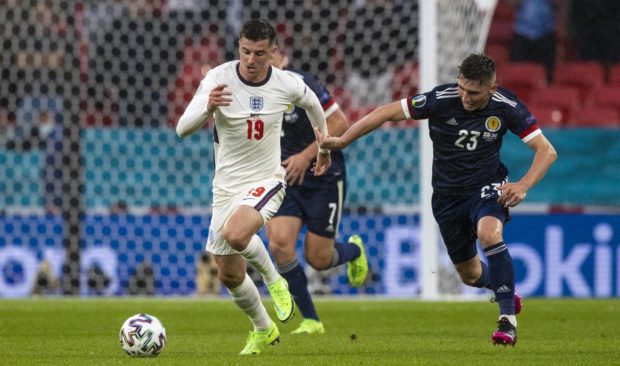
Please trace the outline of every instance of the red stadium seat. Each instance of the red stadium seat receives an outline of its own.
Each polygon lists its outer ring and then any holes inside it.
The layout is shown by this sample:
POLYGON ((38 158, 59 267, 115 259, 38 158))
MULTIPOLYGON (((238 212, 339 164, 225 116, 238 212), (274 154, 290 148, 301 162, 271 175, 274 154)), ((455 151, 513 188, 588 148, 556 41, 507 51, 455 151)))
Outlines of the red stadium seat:
POLYGON ((497 78, 500 85, 512 91, 522 100, 526 103, 530 102, 532 93, 546 85, 546 73, 544 68, 541 64, 530 62, 512 62, 502 65, 497 71, 497 78))
POLYGON ((581 106, 580 90, 574 87, 558 86, 549 86, 536 90, 533 94, 531 100, 532 104, 542 105, 548 107, 552 107, 559 108, 564 114, 566 119, 566 115, 570 115, 573 111, 581 106))
POLYGON ((620 113, 620 84, 616 85, 608 86, 601 86, 590 91, 589 95, 586 99, 586 105, 590 107, 606 108, 610 108, 615 109, 620 113))
POLYGON ((542 105, 534 104, 528 107, 529 111, 535 116, 538 122, 541 127, 549 127, 554 128, 563 127, 566 120, 565 118, 566 116, 562 109, 555 107, 550 107, 542 105))
POLYGON ((487 41, 490 43, 496 43, 496 42, 508 44, 510 43, 513 37, 514 29, 514 22, 511 20, 497 19, 492 21, 489 32, 487 41))
POLYGON ((493 17, 493 21, 506 21, 513 22, 515 15, 515 10, 514 6, 505 0, 501 0, 497 2, 494 12, 493 17))
POLYGON ((567 126, 576 127, 606 127, 615 128, 620 127, 620 113, 614 109, 608 108, 600 108, 595 107, 591 108, 586 108, 575 111, 572 115, 567 124, 567 126))
POLYGON ((603 67, 600 63, 594 62, 570 62, 558 64, 555 68, 553 84, 561 86, 570 86, 580 88, 583 92, 583 96, 588 95, 591 90, 604 84, 605 78, 605 72, 603 67))
POLYGON ((620 64, 615 64, 610 68, 609 79, 609 84, 613 85, 620 86, 620 64))

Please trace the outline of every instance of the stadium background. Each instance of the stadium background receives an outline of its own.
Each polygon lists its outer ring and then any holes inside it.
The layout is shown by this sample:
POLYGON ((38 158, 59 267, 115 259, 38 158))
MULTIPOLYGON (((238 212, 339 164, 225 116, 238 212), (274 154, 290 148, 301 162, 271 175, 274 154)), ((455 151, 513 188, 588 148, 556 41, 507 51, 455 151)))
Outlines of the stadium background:
MULTIPOLYGON (((130 294, 185 295, 197 294, 197 276, 210 264, 200 255, 207 237, 213 168, 211 131, 206 129, 186 140, 178 139, 173 127, 206 68, 236 57, 235 35, 244 19, 260 16, 274 21, 281 43, 297 67, 313 73, 326 83, 352 122, 378 104, 414 93, 419 86, 417 1, 306 1, 92 1, 4 0, 0 9, 0 33, 2 37, 0 100, 0 162, 3 172, 0 179, 0 297, 18 297, 39 294, 125 295, 130 294)), ((620 86, 620 68, 607 59, 594 62, 603 74, 587 73, 593 84, 580 85, 572 105, 539 109, 545 133, 558 150, 560 159, 545 179, 528 194, 527 204, 515 212, 514 222, 507 226, 505 235, 515 261, 518 291, 527 296, 617 297, 620 293, 620 197, 619 193, 620 112, 578 119, 585 108, 612 109, 609 101, 601 108, 588 92, 606 87, 605 96, 620 86)), ((345 294, 375 294, 413 298, 419 294, 419 132, 415 121, 388 125, 347 148, 348 202, 341 229, 342 236, 359 232, 367 242, 372 271, 371 281, 359 290, 349 288, 343 271, 312 275, 314 292, 345 294)), ((504 57, 514 15, 499 1, 485 48, 498 60, 499 79, 533 102, 544 92, 560 86, 559 72, 554 80, 512 80, 507 70, 516 66, 504 57)), ((440 38, 474 30, 449 27, 476 23, 480 14, 473 11, 478 1, 440 2, 445 28, 440 28, 440 38)), ((501 156, 515 178, 526 172, 532 155, 515 137, 507 137, 501 156)), ((437 274, 443 278, 441 292, 454 295, 478 293, 457 285, 445 256, 437 274)), ((560 63, 571 63, 579 58, 562 33, 560 63)), ((441 59, 440 76, 451 80, 455 63, 441 59)), ((473 50, 477 38, 463 46, 473 50)))

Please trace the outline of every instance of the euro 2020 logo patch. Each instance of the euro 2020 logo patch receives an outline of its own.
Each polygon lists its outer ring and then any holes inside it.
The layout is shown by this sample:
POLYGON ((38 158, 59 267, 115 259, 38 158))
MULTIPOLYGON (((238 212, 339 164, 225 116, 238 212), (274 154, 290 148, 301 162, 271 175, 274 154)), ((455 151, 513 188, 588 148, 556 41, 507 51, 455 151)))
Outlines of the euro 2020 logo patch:
POLYGON ((263 97, 257 96, 251 96, 250 99, 250 105, 252 110, 256 112, 262 110, 264 104, 263 103, 263 97))
POLYGON ((486 119, 485 124, 486 129, 491 132, 495 132, 499 130, 501 127, 501 122, 499 118, 495 116, 491 116, 486 119))
POLYGON ((413 108, 419 108, 423 107, 426 103, 426 96, 422 94, 415 96, 411 99, 411 104, 413 108))

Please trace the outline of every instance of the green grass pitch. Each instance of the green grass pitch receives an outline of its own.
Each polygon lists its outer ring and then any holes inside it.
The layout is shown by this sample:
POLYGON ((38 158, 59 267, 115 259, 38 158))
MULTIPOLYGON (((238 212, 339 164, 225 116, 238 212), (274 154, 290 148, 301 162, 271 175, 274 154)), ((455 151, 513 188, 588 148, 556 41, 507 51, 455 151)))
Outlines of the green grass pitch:
MULTIPOLYGON (((603 365, 620 364, 620 300, 525 299, 523 312, 519 316, 519 340, 516 347, 492 346, 490 338, 497 316, 497 306, 484 301, 464 302, 436 302, 389 300, 318 299, 316 305, 326 327, 326 335, 302 336, 289 334, 300 322, 299 314, 287 324, 279 324, 282 342, 258 356, 238 356, 250 328, 249 320, 228 300, 204 299, 128 298, 0 300, 0 365, 304 365, 428 365, 433 364, 456 365, 603 365), (160 318, 167 330, 168 343, 159 358, 136 359, 126 356, 119 345, 118 330, 125 319, 137 312, 148 312, 160 318)), ((268 311, 272 314, 271 304, 267 302, 268 311)))

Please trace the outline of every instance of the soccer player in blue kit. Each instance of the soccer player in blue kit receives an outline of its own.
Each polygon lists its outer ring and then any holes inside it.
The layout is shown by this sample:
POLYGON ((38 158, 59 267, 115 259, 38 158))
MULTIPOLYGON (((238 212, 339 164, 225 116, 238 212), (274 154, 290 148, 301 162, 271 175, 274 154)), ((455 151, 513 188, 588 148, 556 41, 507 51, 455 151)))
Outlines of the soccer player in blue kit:
POLYGON ((515 345, 517 340, 517 324, 516 315, 521 309, 521 298, 515 294, 513 262, 503 238, 503 224, 510 220, 509 209, 523 201, 529 189, 541 180, 557 157, 556 151, 540 130, 536 119, 513 93, 497 85, 494 61, 483 54, 471 54, 460 63, 457 82, 438 86, 429 92, 408 97, 379 107, 353 125, 340 137, 317 135, 321 148, 341 149, 388 121, 397 121, 405 119, 429 119, 429 133, 433 144, 432 209, 450 257, 462 281, 469 286, 492 289, 499 307, 499 322, 491 338, 494 344, 515 345), (530 168, 521 179, 513 183, 508 181, 508 172, 499 157, 502 140, 507 131, 514 133, 535 152, 530 168), (480 241, 489 265, 481 261, 477 253, 476 238, 480 241))
MULTIPOLYGON (((350 237, 348 243, 336 242, 346 189, 345 164, 343 151, 332 151, 332 166, 323 176, 315 176, 312 171, 312 164, 316 156, 318 147, 313 129, 304 110, 293 106, 284 116, 281 138, 281 153, 282 164, 285 168, 287 185, 285 197, 278 211, 267 225, 269 248, 275 259, 278 271, 288 282, 289 289, 304 319, 293 334, 324 334, 324 325, 320 320, 307 287, 308 283, 305 273, 296 256, 296 245, 299 234, 305 223, 307 229, 304 245, 304 256, 308 264, 317 270, 324 270, 347 263, 347 272, 350 284, 354 287, 362 285, 368 273, 368 265, 361 238, 356 235, 350 237)), ((272 59, 272 65, 294 73, 301 77, 308 88, 317 95, 324 109, 329 134, 340 135, 348 128, 348 120, 327 89, 309 74, 287 67, 288 57, 280 50, 275 50, 272 59)))

